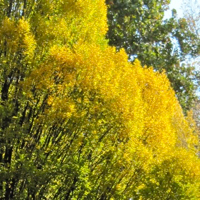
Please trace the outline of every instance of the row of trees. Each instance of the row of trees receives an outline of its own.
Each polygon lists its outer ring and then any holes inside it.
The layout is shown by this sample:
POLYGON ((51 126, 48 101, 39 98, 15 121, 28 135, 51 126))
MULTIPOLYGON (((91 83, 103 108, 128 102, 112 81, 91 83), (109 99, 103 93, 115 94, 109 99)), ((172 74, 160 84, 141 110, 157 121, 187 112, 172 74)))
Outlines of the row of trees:
MULTIPOLYGON (((186 199, 196 200, 200 198, 200 162, 197 155, 198 138, 195 130, 195 126, 190 113, 185 117, 165 72, 161 73, 152 68, 142 67, 140 61, 136 60, 132 63, 128 61, 134 53, 126 54, 125 50, 109 46, 105 37, 108 29, 107 22, 107 8, 103 0, 78 0, 54 1, 42 0, 36 1, 0 0, 0 92, 1 96, 0 105, 0 198, 5 200, 14 199, 95 199, 99 200, 116 199, 158 199, 169 200, 186 199)), ((146 61, 139 57, 144 63, 152 56, 146 54, 146 61)), ((147 6, 143 5, 137 7, 146 10, 147 6)), ((109 2, 109 7, 118 2, 109 2)))

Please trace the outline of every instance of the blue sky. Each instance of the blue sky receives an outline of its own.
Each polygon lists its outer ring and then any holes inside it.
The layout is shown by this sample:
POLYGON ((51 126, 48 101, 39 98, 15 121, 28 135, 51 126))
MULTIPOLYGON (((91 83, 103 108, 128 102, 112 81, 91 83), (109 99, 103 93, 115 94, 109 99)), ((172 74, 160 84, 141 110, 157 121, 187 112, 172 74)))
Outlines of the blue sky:
POLYGON ((178 14, 178 15, 180 18, 182 14, 183 15, 181 7, 183 3, 183 1, 181 0, 171 0, 170 6, 170 10, 171 9, 175 8, 177 10, 178 14))
POLYGON ((165 13, 165 17, 167 18, 171 17, 171 11, 172 9, 176 9, 177 11, 177 13, 178 17, 182 17, 183 15, 183 13, 181 7, 183 3, 183 0, 171 0, 171 2, 169 6, 169 10, 165 13))

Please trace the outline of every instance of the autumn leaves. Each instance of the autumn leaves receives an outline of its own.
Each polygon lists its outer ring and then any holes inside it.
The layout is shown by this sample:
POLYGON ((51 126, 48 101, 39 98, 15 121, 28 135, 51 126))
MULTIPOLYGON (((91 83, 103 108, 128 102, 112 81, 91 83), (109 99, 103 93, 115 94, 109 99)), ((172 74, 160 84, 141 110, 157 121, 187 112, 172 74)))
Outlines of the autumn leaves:
POLYGON ((2 191, 1 197, 8 199, 106 199, 179 199, 183 198, 198 199, 199 175, 199 161, 196 155, 196 137, 194 129, 190 127, 190 120, 186 119, 165 74, 156 72, 151 68, 142 67, 138 59, 132 64, 128 61, 128 57, 123 49, 116 53, 115 47, 109 47, 104 37, 107 29, 106 16, 106 8, 104 1, 98 0, 77 1, 69 0, 44 5, 45 1, 35 2, 35 10, 31 10, 32 15, 26 15, 21 19, 8 19, 5 15, 1 22, 0 34, 5 35, 0 38, 1 44, 1 59, 6 61, 0 73, 3 78, 0 87, 3 94, 3 88, 9 78, 13 79, 18 77, 17 82, 12 82, 8 85, 7 99, 1 99, 1 148, 0 157, 2 177, 0 184, 2 191), (12 34, 13 40, 5 36, 13 30, 20 32, 20 39, 18 34, 12 34), (11 63, 9 60, 11 53, 17 57, 11 63), (19 48, 23 49, 25 58, 23 60, 19 48), (13 72, 12 66, 19 76, 7 72, 13 72), (38 26, 44 25, 42 29, 38 30, 38 26), (4 48, 5 43, 12 45, 4 48), (10 27, 7 31, 6 27, 10 27))

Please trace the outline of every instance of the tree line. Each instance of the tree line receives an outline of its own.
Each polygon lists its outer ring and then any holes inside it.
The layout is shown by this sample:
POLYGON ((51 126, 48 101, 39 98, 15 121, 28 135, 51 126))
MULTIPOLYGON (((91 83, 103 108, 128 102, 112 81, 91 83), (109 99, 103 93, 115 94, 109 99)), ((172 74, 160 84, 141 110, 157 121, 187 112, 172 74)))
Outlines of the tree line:
POLYGON ((192 104, 194 84, 191 80, 192 69, 177 64, 182 56, 198 54, 198 45, 189 42, 195 37, 187 28, 183 21, 178 21, 174 18, 163 22, 163 13, 169 2, 151 1, 107 1, 107 6, 103 0, 80 0, 54 1, 42 0, 36 1, 0 0, 0 97, 0 198, 6 200, 17 199, 66 199, 95 199, 99 200, 116 199, 131 199, 135 200, 146 199, 175 199, 200 199, 200 162, 198 156, 198 138, 191 112, 187 112, 192 104), (179 51, 173 51, 172 36, 177 38, 180 43, 179 51))

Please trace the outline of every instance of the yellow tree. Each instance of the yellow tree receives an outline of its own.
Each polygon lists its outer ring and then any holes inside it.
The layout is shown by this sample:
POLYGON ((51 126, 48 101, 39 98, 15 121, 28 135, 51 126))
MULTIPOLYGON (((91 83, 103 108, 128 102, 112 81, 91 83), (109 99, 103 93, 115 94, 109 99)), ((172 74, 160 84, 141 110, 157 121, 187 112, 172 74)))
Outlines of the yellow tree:
POLYGON ((199 199, 199 161, 195 153, 196 136, 194 131, 184 116, 168 80, 164 73, 157 73, 151 68, 142 68, 138 60, 132 65, 129 61, 124 49, 116 53, 115 48, 108 46, 104 38, 107 29, 106 18, 106 7, 103 0, 80 0, 54 1, 50 2, 46 0, 36 1, 13 1, 1 1, 0 36, 1 92, 0 111, 0 171, 1 175, 0 186, 2 199, 110 199, 149 199, 148 194, 153 199, 174 199, 178 196, 199 199), (175 183, 178 189, 172 189, 175 183), (194 198, 190 195, 190 191, 194 193, 194 198), (170 174, 170 182, 166 174, 170 174), (178 174, 173 173, 178 170, 178 174))

